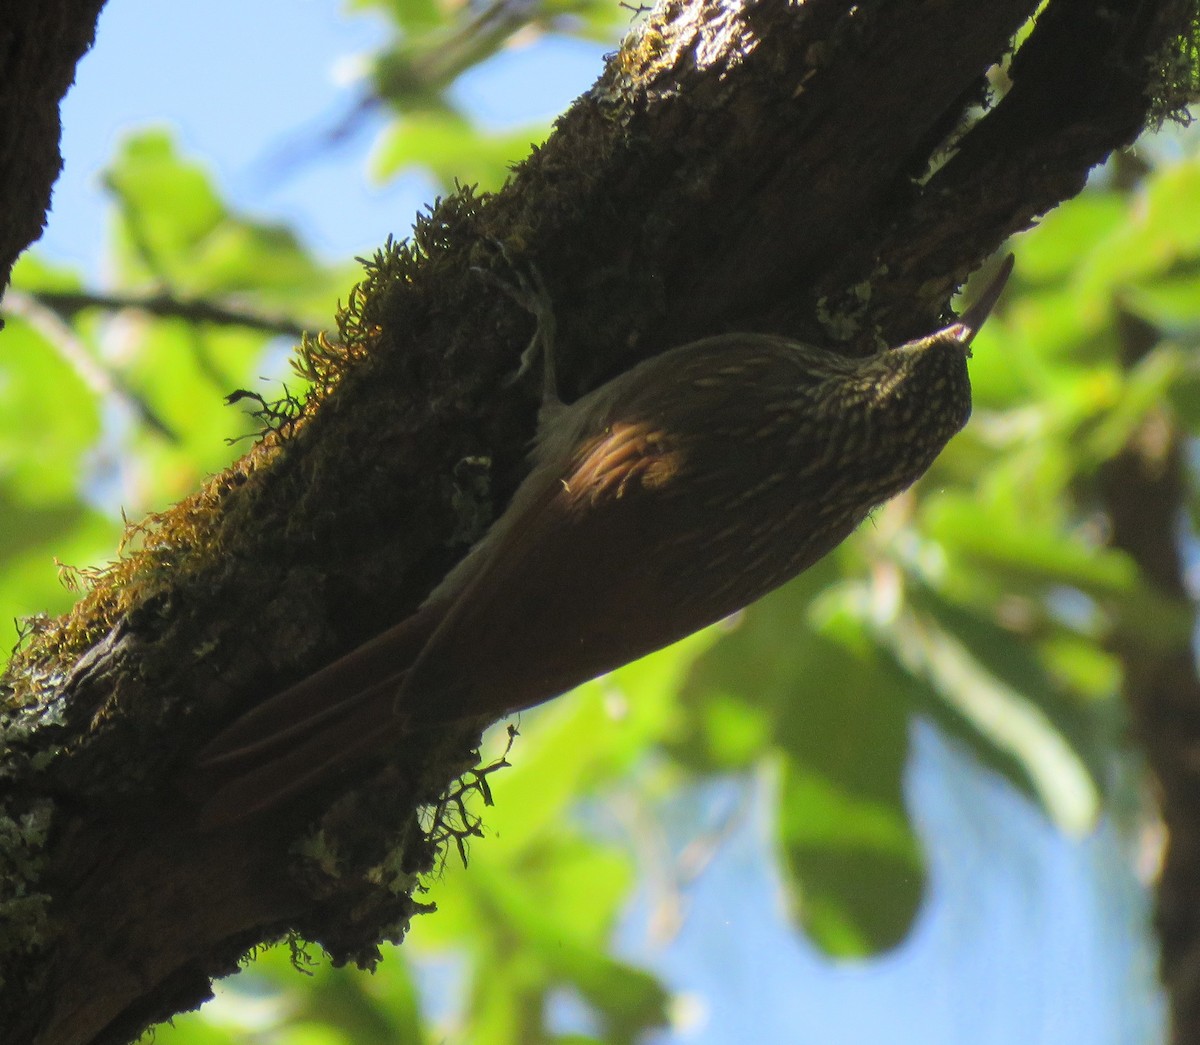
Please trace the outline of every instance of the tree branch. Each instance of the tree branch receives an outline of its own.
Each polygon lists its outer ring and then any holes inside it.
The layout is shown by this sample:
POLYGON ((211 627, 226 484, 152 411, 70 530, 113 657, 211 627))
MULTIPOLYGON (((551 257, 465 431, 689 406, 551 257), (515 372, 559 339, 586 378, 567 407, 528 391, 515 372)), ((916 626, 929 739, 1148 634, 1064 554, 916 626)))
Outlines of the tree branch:
POLYGON ((0 315, 18 316, 35 329, 74 370, 95 395, 120 403, 145 425, 173 444, 181 442, 178 433, 152 409, 150 405, 123 381, 120 376, 104 366, 57 312, 44 304, 42 298, 15 290, 10 287, 0 300, 0 315))
POLYGON ((199 325, 208 324, 234 326, 297 338, 302 337, 306 329, 289 316, 270 315, 202 299, 181 299, 166 293, 150 295, 114 295, 95 292, 39 291, 34 295, 41 304, 69 321, 80 312, 92 309, 115 311, 130 309, 163 318, 175 318, 199 325))
MULTIPOLYGON (((1172 1042, 1183 1045, 1200 1040, 1200 768, 1194 755, 1200 744, 1200 679, 1191 642, 1186 640, 1169 647, 1128 638, 1118 642, 1116 651, 1123 665, 1125 694, 1141 741, 1157 781, 1168 842, 1158 890, 1157 922, 1161 946, 1162 975, 1172 1006, 1172 1042)), ((1151 411, 1119 454, 1104 465, 1099 478, 1100 495, 1112 526, 1112 545, 1130 554, 1151 586, 1182 605, 1191 604, 1177 535, 1190 487, 1184 435, 1166 407, 1151 411)), ((1160 333, 1129 313, 1117 313, 1124 366, 1131 368, 1157 345, 1160 333)), ((1136 636, 1139 629, 1129 628, 1125 633, 1136 636)))

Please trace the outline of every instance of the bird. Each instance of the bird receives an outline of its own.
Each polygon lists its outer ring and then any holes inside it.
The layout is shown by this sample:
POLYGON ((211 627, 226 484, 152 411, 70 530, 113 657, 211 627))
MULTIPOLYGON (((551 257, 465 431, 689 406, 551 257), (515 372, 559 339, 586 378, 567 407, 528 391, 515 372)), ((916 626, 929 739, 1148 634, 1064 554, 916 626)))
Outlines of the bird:
POLYGON ((971 415, 970 345, 998 300, 1014 266, 1011 253, 975 302, 951 326, 861 359, 768 333, 724 333, 672 348, 636 365, 567 405, 557 395, 554 309, 541 282, 492 280, 536 315, 537 328, 521 369, 543 357, 543 397, 527 474, 504 511, 410 617, 238 717, 202 748, 191 767, 191 790, 199 798, 201 823, 214 826, 261 814, 379 759, 406 737, 449 723, 502 716, 527 709, 729 616, 804 571, 841 543, 873 510, 917 481, 971 415))

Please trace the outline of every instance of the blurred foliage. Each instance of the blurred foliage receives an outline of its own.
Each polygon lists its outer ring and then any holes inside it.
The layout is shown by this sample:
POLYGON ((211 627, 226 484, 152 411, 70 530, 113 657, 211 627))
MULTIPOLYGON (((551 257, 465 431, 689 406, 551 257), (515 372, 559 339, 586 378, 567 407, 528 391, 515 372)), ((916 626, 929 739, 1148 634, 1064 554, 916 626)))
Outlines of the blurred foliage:
MULTIPOLYGON (((646 873, 646 846, 620 816, 633 780, 641 809, 700 782, 770 771, 774 838, 794 923, 831 956, 866 956, 903 942, 925 895, 924 860, 901 789, 914 718, 933 719, 1071 833, 1086 832, 1113 795, 1124 732, 1114 641, 1166 649, 1190 642, 1191 611, 1152 592, 1129 560, 1104 546, 1104 523, 1089 492, 1094 473, 1150 412, 1167 408, 1190 437, 1199 429, 1200 158, 1147 156, 1147 171, 1133 188, 1106 174, 1016 242, 1017 272, 1002 305, 974 345, 975 416, 918 486, 880 510, 837 552, 797 581, 730 621, 525 716, 512 767, 491 780, 496 802, 466 872, 451 860, 428 892, 439 908, 373 977, 330 968, 284 946, 267 951, 202 1014, 156 1031, 160 1045, 237 1043, 633 1041, 672 1014, 666 986, 609 952, 615 928, 646 873), (1113 319, 1122 310, 1162 331, 1162 343, 1130 371, 1119 365, 1113 319), (555 1033, 547 1013, 564 996, 587 1012, 588 1033, 555 1033)), ((72 595, 54 583, 53 559, 95 564, 114 551, 122 506, 137 515, 181 496, 239 451, 225 442, 255 427, 222 400, 229 390, 287 376, 280 341, 252 327, 152 317, 134 308, 54 313, 37 295, 83 288, 79 277, 31 254, 17 268, 0 367, 0 600, 15 613, 64 610, 72 595)), ((317 330, 353 277, 318 263, 289 229, 233 212, 201 162, 181 156, 166 132, 148 129, 124 141, 103 178, 113 201, 111 293, 204 299, 250 315, 283 312, 317 330)), ((372 95, 396 114, 374 162, 384 175, 420 163, 440 175, 495 185, 535 131, 482 132, 448 97, 455 79, 521 33, 554 32, 613 37, 629 13, 600 2, 444 4, 425 0, 355 0, 391 19, 395 40, 372 62, 372 95)))
POLYGON ((369 67, 369 93, 364 106, 385 106, 391 115, 372 160, 373 173, 385 179, 416 166, 423 168, 448 189, 455 182, 495 185, 502 181, 509 165, 527 153, 530 143, 546 138, 548 126, 512 127, 499 132, 487 129, 453 100, 451 89, 462 74, 488 61, 503 49, 551 33, 607 42, 615 40, 628 24, 636 5, 626 6, 606 0, 484 0, 475 4, 452 0, 350 0, 350 10, 374 10, 387 16, 395 29, 391 42, 372 57, 369 67))

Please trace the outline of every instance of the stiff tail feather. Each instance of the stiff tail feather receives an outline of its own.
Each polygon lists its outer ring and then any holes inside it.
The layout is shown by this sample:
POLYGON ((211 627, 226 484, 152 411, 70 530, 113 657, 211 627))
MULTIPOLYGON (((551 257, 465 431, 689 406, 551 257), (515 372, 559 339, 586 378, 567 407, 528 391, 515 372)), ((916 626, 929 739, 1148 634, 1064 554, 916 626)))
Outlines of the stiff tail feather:
POLYGON ((205 830, 235 823, 278 806, 359 766, 363 761, 396 745, 405 734, 404 721, 395 715, 394 700, 402 674, 371 687, 305 721, 296 724, 280 735, 199 763, 193 773, 189 789, 201 804, 199 824, 205 830))
POLYGON ((404 717, 396 713, 395 700, 408 669, 436 623, 437 614, 419 612, 311 676, 253 708, 221 731, 200 751, 182 786, 201 804, 200 824, 208 828, 234 823, 277 806, 336 777, 396 745, 406 732, 404 717))

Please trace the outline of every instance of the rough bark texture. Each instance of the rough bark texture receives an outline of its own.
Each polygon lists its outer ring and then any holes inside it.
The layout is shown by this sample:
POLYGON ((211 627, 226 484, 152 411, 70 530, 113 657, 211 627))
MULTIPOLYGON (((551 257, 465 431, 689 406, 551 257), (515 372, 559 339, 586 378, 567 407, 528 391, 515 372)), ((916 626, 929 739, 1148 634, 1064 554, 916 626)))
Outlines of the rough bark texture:
POLYGON ((7 284, 13 263, 26 246, 41 235, 54 183, 61 169, 59 104, 74 79, 76 64, 93 42, 95 24, 104 0, 49 0, 45 2, 15 2, 7 6, 0 24, 0 202, 0 293, 7 284))
POLYGON ((417 816, 468 765, 481 723, 417 738, 341 795, 311 795, 285 818, 199 835, 192 806, 172 783, 193 752, 228 718, 406 615, 482 531, 519 482, 537 405, 532 388, 503 386, 531 320, 470 270, 495 260, 495 236, 519 259, 536 259, 558 308, 564 394, 570 398, 644 357, 699 336, 739 329, 777 331, 858 353, 931 329, 960 280, 1011 233, 1078 190, 1091 166, 1134 137, 1164 94, 1163 71, 1195 16, 1192 2, 1052 0, 1011 65, 1012 90, 962 137, 960 123, 1037 0, 927 0, 866 6, 837 0, 740 4, 702 0, 659 7, 499 195, 480 200, 464 194, 443 202, 418 229, 416 254, 384 256, 350 318, 353 365, 326 372, 320 401, 293 433, 272 437, 146 534, 147 553, 106 577, 68 623, 46 623, 8 677, 0 848, 0 900, 8 917, 0 940, 0 1022, 6 1042, 126 1042, 147 1024, 204 1000, 210 976, 230 970, 246 947, 294 928, 341 960, 370 964, 379 940, 399 937, 415 907, 409 892, 437 848, 417 816))

